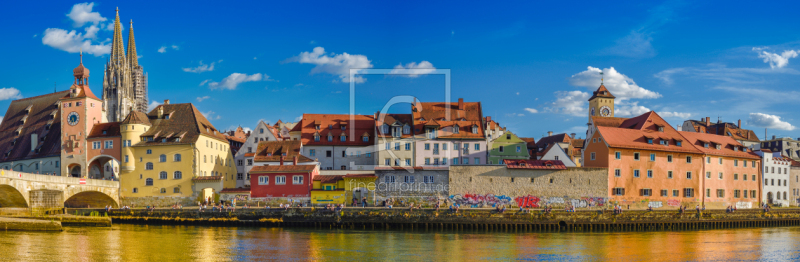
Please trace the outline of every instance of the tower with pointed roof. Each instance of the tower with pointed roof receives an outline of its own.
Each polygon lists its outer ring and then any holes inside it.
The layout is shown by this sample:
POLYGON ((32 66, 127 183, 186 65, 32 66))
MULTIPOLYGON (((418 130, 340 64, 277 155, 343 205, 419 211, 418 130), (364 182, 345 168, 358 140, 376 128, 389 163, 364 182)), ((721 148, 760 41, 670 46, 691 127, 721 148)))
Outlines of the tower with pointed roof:
POLYGON ((89 160, 90 150, 88 146, 87 140, 89 133, 95 125, 103 122, 102 108, 100 106, 102 101, 94 95, 88 85, 89 71, 82 63, 82 53, 81 55, 81 63, 73 70, 74 82, 69 91, 69 94, 61 98, 59 102, 61 106, 60 122, 61 138, 61 168, 60 173, 76 177, 85 177, 88 175, 87 160, 89 160))
POLYGON ((114 32, 110 56, 104 72, 103 91, 102 97, 107 121, 112 122, 122 121, 130 112, 134 111, 145 112, 147 109, 147 77, 138 61, 135 44, 132 23, 130 28, 127 53, 123 44, 122 32, 122 27, 120 23, 119 13, 117 8, 116 18, 114 24, 114 32))
POLYGON ((615 98, 604 85, 601 78, 601 84, 598 89, 594 91, 592 97, 589 98, 589 124, 591 124, 591 119, 593 116, 608 117, 614 117, 614 100, 615 98))

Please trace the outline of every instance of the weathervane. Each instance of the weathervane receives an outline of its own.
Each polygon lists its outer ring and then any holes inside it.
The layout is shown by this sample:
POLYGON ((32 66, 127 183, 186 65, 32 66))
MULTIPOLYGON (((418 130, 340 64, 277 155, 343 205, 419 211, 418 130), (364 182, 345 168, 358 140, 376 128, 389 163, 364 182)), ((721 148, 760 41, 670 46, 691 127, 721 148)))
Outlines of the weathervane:
POLYGON ((600 74, 601 78, 601 85, 603 85, 603 79, 604 81, 603 77, 603 73, 604 74, 601 70, 600 74))

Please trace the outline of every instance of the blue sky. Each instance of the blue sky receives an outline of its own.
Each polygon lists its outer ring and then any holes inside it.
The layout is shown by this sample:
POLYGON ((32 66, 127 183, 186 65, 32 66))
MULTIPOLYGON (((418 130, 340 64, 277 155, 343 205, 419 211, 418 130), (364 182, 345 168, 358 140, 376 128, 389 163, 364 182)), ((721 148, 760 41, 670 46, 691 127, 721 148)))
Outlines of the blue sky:
MULTIPOLYGON (((4 63, 0 64, 0 107, 5 109, 13 98, 35 96, 68 88, 72 81, 71 71, 78 63, 78 50, 84 48, 84 64, 91 70, 90 87, 99 97, 102 89, 102 73, 113 32, 108 30, 118 5, 127 49, 128 21, 133 20, 139 62, 149 75, 149 99, 158 102, 169 99, 174 103, 194 103, 218 128, 253 127, 260 118, 273 124, 276 120, 293 121, 304 113, 349 113, 349 68, 432 68, 452 70, 452 100, 481 101, 484 113, 520 135, 538 139, 548 131, 584 134, 587 120, 588 95, 599 86, 599 71, 604 71, 606 85, 618 99, 616 116, 628 117, 655 110, 674 125, 704 116, 731 122, 741 119, 745 128, 754 129, 761 137, 767 127, 770 135, 800 137, 800 115, 795 105, 800 99, 797 56, 800 49, 796 2, 758 4, 723 1, 683 2, 679 1, 581 2, 574 3, 497 2, 408 2, 387 4, 376 1, 358 2, 243 2, 222 5, 220 1, 201 1, 191 4, 143 1, 131 2, 44 2, 14 1, 0 9, 3 39, 0 50, 4 63)), ((370 114, 380 109, 389 98, 398 95, 415 95, 422 101, 443 101, 444 77, 433 75, 410 76, 367 76, 356 78, 356 113, 370 114)), ((394 106, 393 112, 408 112, 408 106, 394 106)))

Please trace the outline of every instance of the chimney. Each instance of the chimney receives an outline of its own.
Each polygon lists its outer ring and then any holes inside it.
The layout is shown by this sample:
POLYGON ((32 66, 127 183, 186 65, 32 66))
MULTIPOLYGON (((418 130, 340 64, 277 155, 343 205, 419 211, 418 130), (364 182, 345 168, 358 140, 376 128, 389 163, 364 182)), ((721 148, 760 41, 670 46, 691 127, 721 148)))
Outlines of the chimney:
POLYGON ((570 136, 571 139, 575 139, 576 133, 571 133, 570 136))
POLYGON ((776 135, 773 135, 772 138, 772 140, 775 140, 776 139, 776 135))
POLYGON ((458 103, 458 109, 460 110, 464 110, 464 105, 463 98, 459 98, 458 103))
POLYGON ((740 120, 739 118, 737 127, 740 128, 741 128, 741 118, 740 120))
POLYGON ((284 157, 282 154, 280 157, 280 165, 283 166, 284 164, 284 157))
POLYGON ((377 120, 379 119, 380 111, 376 111, 375 116, 374 114, 374 119, 377 120))
POLYGON ((293 156, 293 165, 298 165, 298 156, 293 156))
POLYGON ((486 119, 487 124, 489 122, 491 122, 491 116, 487 116, 486 119))
POLYGON ((170 104, 170 100, 169 99, 165 99, 163 104, 165 105, 169 105, 170 104))
POLYGON ((553 131, 548 131, 547 134, 548 132, 548 136, 552 136, 553 135, 553 131))
POLYGON ((705 118, 705 124, 707 128, 710 124, 710 118, 708 117, 705 118))
POLYGON ((417 112, 417 100, 415 96, 413 99, 412 110, 412 112, 417 112))
POLYGON ((248 131, 246 135, 249 137, 251 133, 251 131, 248 131))

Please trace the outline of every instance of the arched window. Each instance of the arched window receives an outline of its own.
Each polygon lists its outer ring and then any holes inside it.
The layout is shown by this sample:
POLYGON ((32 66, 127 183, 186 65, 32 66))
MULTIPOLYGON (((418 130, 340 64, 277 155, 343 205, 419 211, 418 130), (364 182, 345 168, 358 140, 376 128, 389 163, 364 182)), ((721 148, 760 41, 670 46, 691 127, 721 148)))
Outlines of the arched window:
POLYGON ((162 179, 167 179, 167 172, 165 171, 161 171, 159 174, 159 178, 162 179))
POLYGON ((138 188, 133 188, 133 193, 138 193, 138 188))
POLYGON ((181 154, 175 154, 174 157, 174 162, 180 162, 181 160, 181 154))
POLYGON ((162 193, 166 193, 166 188, 161 188, 160 191, 162 193))
POLYGON ((205 163, 207 163, 207 157, 205 154, 203 157, 204 160, 202 161, 205 163))
POLYGON ((166 162, 166 158, 167 159, 165 154, 161 154, 159 157, 160 162, 166 162))
POLYGON ((151 178, 147 178, 146 180, 146 184, 144 185, 148 186, 152 186, 153 184, 153 179, 151 178))
POLYGON ((173 193, 180 193, 180 188, 178 187, 174 187, 173 189, 173 193))
POLYGON ((173 175, 174 179, 182 179, 182 172, 180 171, 175 171, 173 175))
POLYGON ((146 162, 146 166, 145 169, 148 170, 153 170, 153 164, 152 162, 148 162, 147 164, 146 162))

